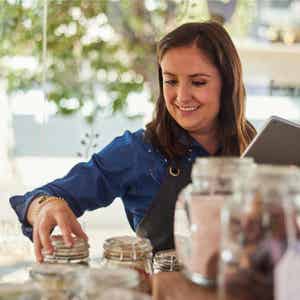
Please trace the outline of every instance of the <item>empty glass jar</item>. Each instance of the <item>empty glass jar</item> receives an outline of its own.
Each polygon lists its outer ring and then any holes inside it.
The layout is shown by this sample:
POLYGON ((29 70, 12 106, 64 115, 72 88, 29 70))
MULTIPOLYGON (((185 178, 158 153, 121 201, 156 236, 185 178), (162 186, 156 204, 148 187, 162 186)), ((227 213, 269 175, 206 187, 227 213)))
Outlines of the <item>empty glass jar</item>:
POLYGON ((248 300, 255 300, 259 299, 268 300, 274 300, 274 270, 289 244, 294 244, 297 227, 293 202, 291 197, 293 178, 299 170, 293 167, 273 166, 266 166, 260 165, 249 182, 240 187, 240 192, 225 205, 222 212, 222 234, 219 281, 219 298, 223 300, 231 299, 248 300))
POLYGON ((192 170, 192 183, 183 190, 180 195, 176 205, 174 230, 176 249, 179 258, 184 267, 183 272, 195 283, 206 286, 215 286, 217 277, 219 248, 220 244, 220 213, 223 206, 234 194, 238 183, 241 179, 246 180, 248 174, 255 166, 251 158, 246 158, 242 159, 235 157, 211 157, 197 159, 192 170))

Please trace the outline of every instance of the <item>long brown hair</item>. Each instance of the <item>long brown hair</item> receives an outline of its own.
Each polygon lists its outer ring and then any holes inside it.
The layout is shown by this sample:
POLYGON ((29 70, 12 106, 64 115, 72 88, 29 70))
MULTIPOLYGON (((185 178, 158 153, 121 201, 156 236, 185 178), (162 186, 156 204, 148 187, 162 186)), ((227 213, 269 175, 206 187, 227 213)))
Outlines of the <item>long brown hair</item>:
POLYGON ((209 59, 218 68, 222 81, 222 86, 220 104, 220 110, 218 115, 219 127, 218 135, 221 148, 221 155, 240 155, 245 149, 256 134, 256 129, 245 119, 245 91, 242 76, 242 66, 236 49, 230 37, 224 28, 216 22, 203 22, 199 23, 187 23, 180 26, 162 38, 158 44, 157 50, 158 64, 159 88, 159 95, 155 108, 153 120, 146 125, 146 130, 145 134, 146 138, 166 156, 170 159, 178 158, 186 153, 189 147, 188 145, 180 143, 178 139, 181 133, 187 133, 183 128, 179 126, 169 113, 166 107, 163 92, 163 81, 160 63, 163 57, 168 50, 179 47, 195 45, 206 54, 209 59))

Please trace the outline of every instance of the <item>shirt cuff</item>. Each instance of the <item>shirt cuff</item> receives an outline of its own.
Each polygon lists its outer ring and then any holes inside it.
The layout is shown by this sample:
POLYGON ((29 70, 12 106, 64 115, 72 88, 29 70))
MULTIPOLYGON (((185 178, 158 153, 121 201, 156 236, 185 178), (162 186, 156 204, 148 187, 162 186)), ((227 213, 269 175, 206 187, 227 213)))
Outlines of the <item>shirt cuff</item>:
POLYGON ((10 204, 15 211, 18 217, 18 219, 22 224, 22 230, 23 234, 32 240, 32 234, 33 232, 32 227, 28 222, 26 217, 27 215, 28 209, 32 201, 37 197, 43 195, 50 195, 50 194, 42 190, 36 190, 35 192, 31 192, 26 194, 23 196, 14 196, 9 199, 10 203, 10 204))

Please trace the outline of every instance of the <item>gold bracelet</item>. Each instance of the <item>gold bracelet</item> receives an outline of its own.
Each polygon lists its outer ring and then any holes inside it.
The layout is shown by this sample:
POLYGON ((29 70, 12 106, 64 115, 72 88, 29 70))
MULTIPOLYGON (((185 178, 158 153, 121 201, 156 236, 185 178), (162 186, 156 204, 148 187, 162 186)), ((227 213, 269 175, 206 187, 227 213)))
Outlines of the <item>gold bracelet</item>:
POLYGON ((67 204, 67 202, 61 197, 52 196, 46 195, 41 195, 43 196, 38 196, 37 199, 38 199, 37 204, 33 209, 31 212, 32 220, 32 221, 35 220, 35 219, 39 213, 42 207, 46 205, 47 203, 55 201, 63 201, 63 203, 67 204))
POLYGON ((58 197, 54 196, 43 195, 43 197, 42 195, 38 201, 39 206, 38 206, 39 208, 43 207, 46 203, 54 201, 63 201, 65 204, 66 202, 62 197, 58 197))

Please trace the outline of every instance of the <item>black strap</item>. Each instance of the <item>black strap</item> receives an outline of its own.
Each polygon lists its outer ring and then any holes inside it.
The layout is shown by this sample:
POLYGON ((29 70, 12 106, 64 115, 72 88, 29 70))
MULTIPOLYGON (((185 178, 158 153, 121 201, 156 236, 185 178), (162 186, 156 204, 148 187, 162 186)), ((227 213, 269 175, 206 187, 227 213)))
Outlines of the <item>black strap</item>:
POLYGON ((168 166, 167 175, 151 205, 147 212, 138 226, 137 225, 136 231, 137 235, 150 239, 154 250, 154 252, 162 250, 174 248, 174 238, 173 234, 174 212, 178 195, 183 188, 191 181, 190 177, 192 164, 184 167, 175 167, 172 165, 168 166))

